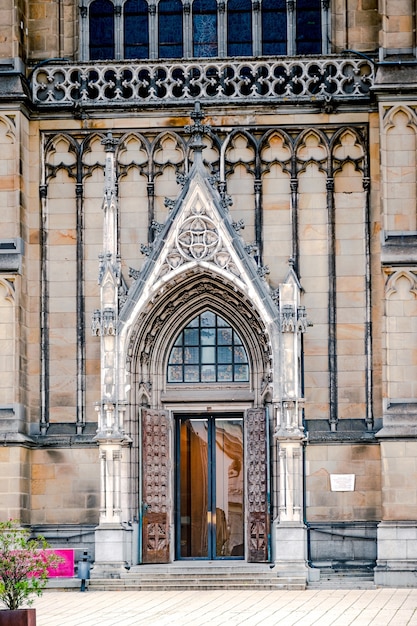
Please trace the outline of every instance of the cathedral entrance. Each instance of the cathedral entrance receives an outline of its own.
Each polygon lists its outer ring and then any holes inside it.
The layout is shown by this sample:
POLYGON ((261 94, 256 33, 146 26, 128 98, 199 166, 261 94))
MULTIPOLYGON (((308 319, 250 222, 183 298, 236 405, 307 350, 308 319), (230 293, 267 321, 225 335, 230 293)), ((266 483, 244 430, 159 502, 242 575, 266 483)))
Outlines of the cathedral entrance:
MULTIPOLYGON (((170 333, 161 331, 154 349, 157 356, 154 360, 149 359, 150 372, 156 364, 155 377, 160 389, 139 385, 140 414, 138 440, 140 550, 142 563, 149 564, 188 560, 216 560, 239 559, 249 562, 266 562, 270 560, 270 484, 269 457, 271 421, 266 407, 253 405, 260 402, 259 371, 264 371, 258 344, 252 340, 258 337, 244 317, 231 321, 238 310, 233 296, 230 306, 226 301, 227 290, 224 284, 219 291, 224 310, 214 299, 217 285, 209 282, 202 287, 207 294, 206 303, 198 302, 191 314, 184 310, 183 324, 178 323, 170 333)), ((147 353, 141 349, 137 351, 143 360, 147 353)), ((189 309, 189 299, 184 298, 184 309, 189 309)), ((175 318, 180 317, 176 299, 175 318)), ((148 321, 153 332, 156 325, 148 321)))
POLYGON ((243 416, 238 414, 231 414, 201 415, 197 414, 176 416, 176 559, 244 559, 244 461, 243 416))

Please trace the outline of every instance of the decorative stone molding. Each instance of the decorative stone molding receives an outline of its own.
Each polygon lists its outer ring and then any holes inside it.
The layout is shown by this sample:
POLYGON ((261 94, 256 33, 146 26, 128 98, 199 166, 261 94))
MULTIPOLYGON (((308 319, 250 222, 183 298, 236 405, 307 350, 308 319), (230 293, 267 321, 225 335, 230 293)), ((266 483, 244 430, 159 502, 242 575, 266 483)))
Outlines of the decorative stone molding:
POLYGON ((276 102, 297 103, 301 101, 318 103, 330 96, 333 100, 360 101, 368 102, 370 98, 370 89, 374 81, 374 65, 366 59, 357 59, 327 55, 313 58, 290 57, 278 60, 274 58, 225 60, 221 62, 214 60, 208 63, 197 60, 184 61, 179 60, 172 64, 149 62, 141 64, 128 63, 60 64, 45 64, 32 71, 32 100, 37 106, 72 107, 76 104, 96 107, 112 105, 154 106, 156 102, 189 103, 197 98, 202 101, 219 103, 235 101, 276 102))
POLYGON ((13 239, 0 239, 0 272, 6 272, 21 273, 22 264, 24 249, 24 244, 22 238, 17 238, 13 239))
POLYGON ((398 270, 387 269, 385 273, 388 275, 385 286, 385 296, 387 300, 391 298, 397 291, 397 284, 400 279, 404 279, 408 281, 409 287, 409 292, 415 299, 417 296, 417 272, 414 271, 408 268, 402 268, 398 270))
POLYGON ((103 310, 102 323, 102 335, 116 335, 116 315, 115 311, 111 308, 106 308, 103 310))

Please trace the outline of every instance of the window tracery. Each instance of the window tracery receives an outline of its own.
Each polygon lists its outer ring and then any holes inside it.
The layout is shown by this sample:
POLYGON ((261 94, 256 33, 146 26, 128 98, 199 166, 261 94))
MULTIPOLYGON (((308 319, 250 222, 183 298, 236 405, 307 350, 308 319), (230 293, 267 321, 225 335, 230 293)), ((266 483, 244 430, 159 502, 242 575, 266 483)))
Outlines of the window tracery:
POLYGON ((249 367, 247 354, 239 335, 223 318, 208 310, 193 319, 179 334, 171 350, 168 363, 167 378, 167 383, 182 383, 249 382, 249 367))

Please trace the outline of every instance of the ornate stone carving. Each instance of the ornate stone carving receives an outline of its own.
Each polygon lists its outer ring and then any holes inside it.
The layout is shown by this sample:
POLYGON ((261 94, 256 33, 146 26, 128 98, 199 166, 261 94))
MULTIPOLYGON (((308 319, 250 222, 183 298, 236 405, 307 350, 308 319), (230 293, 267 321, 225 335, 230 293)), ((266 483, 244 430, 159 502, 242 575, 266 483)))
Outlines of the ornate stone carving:
POLYGON ((296 326, 295 313, 294 306, 287 304, 282 306, 281 313, 281 332, 293 332, 296 326))
POLYGON ((221 244, 220 236, 214 223, 208 216, 198 213, 190 217, 185 220, 176 238, 176 246, 185 259, 190 260, 210 260, 215 254, 221 244))
POLYGON ((93 313, 91 325, 92 336, 115 335, 116 333, 116 313, 113 308, 107 307, 102 311, 96 309, 93 313))
POLYGON ((145 255, 146 256, 150 256, 151 253, 153 249, 153 245, 151 244, 147 245, 143 244, 141 244, 140 249, 141 253, 145 255))
POLYGON ((266 275, 268 275, 270 272, 269 266, 259 266, 257 270, 257 273, 260 278, 264 279, 266 275))
POLYGON ((240 275, 239 271, 224 243, 217 227, 212 218, 208 216, 205 207, 200 206, 194 206, 189 210, 188 214, 184 216, 184 220, 177 232, 174 244, 168 252, 165 262, 161 269, 161 275, 164 275, 170 271, 174 270, 185 263, 192 261, 203 261, 213 263, 219 267, 228 271, 237 276, 240 275))
POLYGON ((154 220, 152 220, 151 227, 151 228, 154 232, 158 234, 161 232, 162 232, 163 226, 164 225, 154 220))
POLYGON ((152 353, 158 333, 162 330, 175 311, 177 315, 181 307, 206 293, 220 302, 225 302, 231 305, 247 323, 257 338, 262 350, 263 367, 265 372, 269 371, 272 358, 270 341, 264 325, 256 312, 245 304, 245 295, 239 291, 231 291, 232 287, 228 289, 225 285, 221 286, 214 281, 206 278, 196 282, 181 290, 172 290, 170 297, 165 299, 163 303, 155 301, 153 304, 154 314, 151 309, 147 309, 138 317, 129 342, 128 355, 138 354, 141 367, 149 362, 149 358, 152 353))
POLYGON ((296 311, 293 305, 289 304, 285 304, 281 309, 281 332, 297 332, 303 333, 307 331, 307 327, 312 325, 307 318, 306 310, 304 306, 299 306, 296 311))
POLYGON ((174 209, 175 205, 175 200, 174 200, 167 197, 164 200, 164 206, 170 211, 172 211, 174 209))
POLYGON ((93 336, 101 336, 101 311, 97 308, 93 313, 91 324, 91 331, 93 336))
POLYGON ((103 311, 102 318, 102 335, 116 335, 116 312, 111 308, 106 307, 103 311))
MULTIPOLYGON (((194 60, 192 64, 179 60, 172 64, 158 63, 95 63, 49 65, 45 64, 34 70, 31 76, 33 100, 37 106, 65 106, 84 105, 105 107, 112 103, 146 106, 155 106, 156 102, 171 102, 188 104, 198 97, 200 101, 221 103, 233 101, 245 103, 251 101, 297 103, 301 101, 308 102, 330 95, 338 101, 356 99, 360 101, 369 101, 371 87, 374 81, 374 69, 372 63, 366 59, 344 57, 335 59, 324 56, 312 59, 299 57, 250 59, 245 61, 245 72, 242 76, 241 61, 227 60, 207 63, 194 60)), ((157 10, 153 3, 149 8, 151 14, 157 10)), ((295 2, 289 2, 289 9, 293 6, 295 2)), ((218 7, 221 12, 223 3, 218 7)))
POLYGON ((245 228, 245 223, 243 219, 241 219, 237 222, 233 222, 232 225, 235 231, 238 232, 243 229, 245 228))
POLYGON ((133 280, 137 280, 140 277, 141 271, 134 268, 129 268, 129 274, 128 274, 130 278, 133 278, 133 280))

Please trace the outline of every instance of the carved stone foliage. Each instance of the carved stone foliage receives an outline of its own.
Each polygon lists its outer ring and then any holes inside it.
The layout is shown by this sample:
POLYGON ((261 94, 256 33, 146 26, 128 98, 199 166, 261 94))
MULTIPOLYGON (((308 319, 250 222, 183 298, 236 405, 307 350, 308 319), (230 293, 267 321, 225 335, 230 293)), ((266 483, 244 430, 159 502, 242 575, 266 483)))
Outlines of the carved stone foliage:
POLYGON ((164 563, 169 561, 169 517, 171 505, 169 494, 169 425, 167 413, 163 411, 152 411, 142 410, 143 486, 143 562, 148 563, 164 563))
POLYGON ((252 409, 247 411, 246 418, 246 434, 248 443, 246 464, 247 472, 248 531, 248 543, 249 547, 247 559, 251 562, 260 562, 267 561, 268 555, 269 517, 267 495, 267 455, 266 418, 264 409, 252 409))

